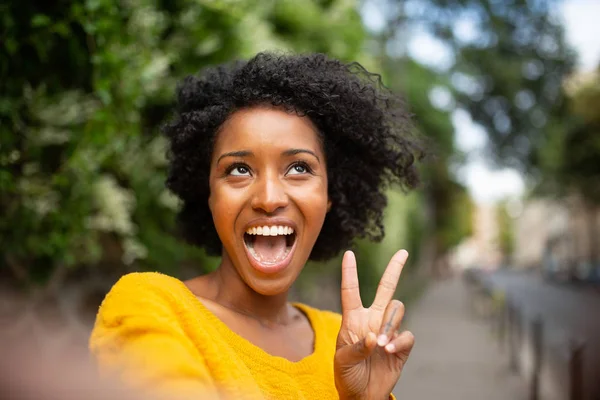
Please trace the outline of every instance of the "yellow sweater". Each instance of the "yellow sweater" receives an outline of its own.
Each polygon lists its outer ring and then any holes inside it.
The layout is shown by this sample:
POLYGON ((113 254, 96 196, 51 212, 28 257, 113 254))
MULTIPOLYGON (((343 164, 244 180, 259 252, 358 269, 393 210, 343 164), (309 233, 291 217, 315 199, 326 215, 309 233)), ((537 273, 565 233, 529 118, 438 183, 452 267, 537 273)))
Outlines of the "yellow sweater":
POLYGON ((119 372, 124 380, 136 387, 172 398, 209 399, 338 399, 333 373, 333 362, 336 338, 341 324, 341 316, 332 312, 322 311, 300 304, 294 304, 307 315, 315 333, 314 352, 298 362, 292 362, 284 358, 270 355, 232 331, 197 299, 180 280, 157 273, 134 273, 125 276, 115 285, 102 303, 90 341, 91 350, 102 370, 119 372))

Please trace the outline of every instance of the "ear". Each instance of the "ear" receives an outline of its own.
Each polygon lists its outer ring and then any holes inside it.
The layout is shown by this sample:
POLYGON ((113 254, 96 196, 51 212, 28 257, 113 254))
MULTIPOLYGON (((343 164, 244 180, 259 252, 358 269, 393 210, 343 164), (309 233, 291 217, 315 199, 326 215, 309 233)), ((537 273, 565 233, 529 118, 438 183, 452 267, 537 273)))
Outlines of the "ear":
POLYGON ((331 200, 328 200, 327 205, 327 212, 329 212, 331 208, 332 204, 331 200))
POLYGON ((213 212, 213 208, 212 195, 209 194, 208 201, 208 202, 209 209, 212 215, 213 212))

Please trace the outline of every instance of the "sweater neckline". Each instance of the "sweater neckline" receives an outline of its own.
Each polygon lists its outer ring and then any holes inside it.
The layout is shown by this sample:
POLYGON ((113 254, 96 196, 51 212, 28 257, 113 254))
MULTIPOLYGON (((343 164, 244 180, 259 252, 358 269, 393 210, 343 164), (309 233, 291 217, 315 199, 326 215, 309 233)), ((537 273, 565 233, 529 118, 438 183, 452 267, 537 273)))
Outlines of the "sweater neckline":
POLYGON ((302 303, 292 302, 291 304, 306 316, 313 332, 313 352, 307 356, 298 361, 293 361, 289 360, 284 357, 272 355, 242 336, 230 329, 225 323, 203 304, 201 300, 181 281, 177 279, 185 291, 188 296, 192 298, 192 302, 198 310, 200 315, 209 323, 213 326, 232 348, 249 356, 253 361, 262 363, 290 373, 310 371, 314 370, 315 361, 317 363, 323 351, 322 335, 323 329, 322 320, 320 314, 313 308, 302 303))

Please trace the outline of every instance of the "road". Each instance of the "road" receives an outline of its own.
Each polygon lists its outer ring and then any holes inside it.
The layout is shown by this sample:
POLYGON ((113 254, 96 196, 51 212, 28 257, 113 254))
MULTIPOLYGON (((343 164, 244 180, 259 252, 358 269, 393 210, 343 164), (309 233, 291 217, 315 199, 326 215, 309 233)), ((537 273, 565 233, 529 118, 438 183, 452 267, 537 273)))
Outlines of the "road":
POLYGON ((448 280, 431 282, 426 291, 416 304, 410 306, 407 310, 407 320, 401 329, 408 329, 415 335, 416 343, 402 376, 394 392, 397 398, 403 400, 522 400, 526 398, 526 390, 523 380, 517 375, 511 374, 506 354, 502 354, 489 326, 483 320, 475 318, 469 309, 469 298, 467 289, 458 278, 448 280))

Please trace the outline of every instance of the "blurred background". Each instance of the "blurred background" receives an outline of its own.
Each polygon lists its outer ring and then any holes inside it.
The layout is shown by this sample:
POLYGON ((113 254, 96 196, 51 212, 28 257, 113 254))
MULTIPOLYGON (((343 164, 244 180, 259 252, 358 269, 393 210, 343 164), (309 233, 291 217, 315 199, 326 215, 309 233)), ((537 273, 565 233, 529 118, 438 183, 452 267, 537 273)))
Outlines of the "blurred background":
MULTIPOLYGON (((85 346, 98 305, 115 280, 131 271, 160 271, 183 279, 214 269, 218 261, 181 241, 174 220, 179 202, 165 188, 166 167, 165 142, 158 130, 170 114, 177 81, 203 67, 237 58, 248 58, 262 50, 321 52, 346 61, 357 61, 382 76, 385 85, 406 96, 419 134, 426 137, 434 156, 422 165, 423 186, 410 194, 389 188, 385 238, 381 243, 356 242, 363 301, 368 305, 390 256, 399 248, 407 248, 411 255, 397 294, 408 306, 407 325, 417 335, 417 345, 397 390, 403 399, 538 399, 600 399, 600 70, 600 0, 112 0, 2 1, 0 5, 0 318, 3 334, 29 337, 44 350, 58 353, 85 346)), ((339 310, 339 258, 326 263, 308 265, 293 291, 293 298, 324 308, 339 310)))

